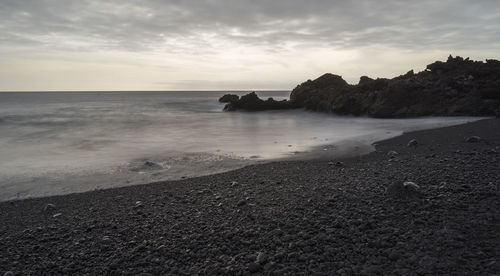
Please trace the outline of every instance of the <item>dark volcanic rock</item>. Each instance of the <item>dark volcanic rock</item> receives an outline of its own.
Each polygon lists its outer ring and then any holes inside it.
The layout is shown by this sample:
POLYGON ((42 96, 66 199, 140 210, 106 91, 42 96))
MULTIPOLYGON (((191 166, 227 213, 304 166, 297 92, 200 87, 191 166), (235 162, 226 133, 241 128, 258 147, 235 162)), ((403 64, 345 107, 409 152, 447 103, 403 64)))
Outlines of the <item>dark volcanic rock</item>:
POLYGON ((401 199, 417 198, 422 196, 421 192, 419 191, 420 187, 416 184, 413 182, 396 182, 388 186, 386 191, 387 195, 401 199))
POLYGON ((466 140, 466 142, 471 143, 476 143, 481 141, 481 138, 478 136, 470 136, 472 137, 468 137, 466 140))
POLYGON ((276 101, 272 98, 269 98, 265 101, 259 98, 255 92, 252 92, 243 96, 239 100, 228 103, 224 108, 224 111, 229 111, 242 110, 253 111, 274 110, 289 109, 296 108, 290 102, 286 100, 280 101, 276 101))
POLYGON ((239 96, 234 94, 226 94, 219 98, 219 102, 224 103, 228 103, 235 102, 239 100, 239 96))
POLYGON ((350 85, 337 75, 326 74, 313 81, 309 80, 299 85, 291 92, 290 99, 293 105, 316 111, 331 112, 339 114, 364 115, 375 117, 396 117, 435 116, 494 116, 498 114, 500 103, 500 62, 496 60, 476 61, 450 56, 446 62, 437 61, 427 66, 426 70, 415 74, 412 70, 405 74, 391 79, 372 79, 363 75, 357 85, 350 85))
POLYGON ((414 139, 410 140, 407 144, 407 147, 416 147, 418 145, 418 141, 414 139))
MULTIPOLYGON (((344 106, 340 106, 336 105, 336 99, 343 99, 347 93, 349 93, 351 86, 340 76, 328 73, 313 81, 309 80, 303 83, 293 90, 290 96, 291 102, 301 107, 305 107, 307 109, 319 111, 334 111, 334 109, 339 113, 343 113, 344 106)), ((346 106, 350 103, 346 102, 346 106)))

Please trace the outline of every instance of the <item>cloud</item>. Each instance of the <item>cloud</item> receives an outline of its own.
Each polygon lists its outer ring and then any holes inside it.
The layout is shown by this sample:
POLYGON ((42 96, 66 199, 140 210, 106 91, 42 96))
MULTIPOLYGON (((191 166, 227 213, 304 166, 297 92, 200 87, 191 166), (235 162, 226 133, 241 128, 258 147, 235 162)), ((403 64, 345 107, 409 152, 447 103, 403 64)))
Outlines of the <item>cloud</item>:
POLYGON ((314 78, 326 72, 338 73, 351 83, 356 83, 361 75, 376 77, 392 77, 412 69, 421 70, 433 60, 446 58, 449 54, 469 56, 474 59, 499 58, 500 36, 500 3, 496 0, 470 1, 466 0, 418 1, 388 0, 383 1, 367 0, 350 1, 320 0, 111 0, 104 1, 88 0, 73 1, 59 0, 0 0, 0 90, 126 90, 149 89, 290 89, 305 79, 314 78))
POLYGON ((88 50, 151 51, 196 54, 200 52, 208 54, 223 50, 223 45, 228 42, 250 46, 266 48, 270 51, 290 47, 323 47, 350 48, 376 44, 397 47, 424 48, 443 48, 456 47, 463 48, 496 47, 500 44, 499 27, 500 15, 497 1, 356 1, 315 1, 279 0, 267 1, 203 0, 170 1, 154 0, 132 1, 105 1, 3 0, 2 4, 0 30, 3 46, 39 47, 43 49, 88 50))
POLYGON ((185 79, 180 80, 161 82, 157 83, 159 87, 163 87, 167 89, 184 90, 281 90, 286 90, 282 87, 291 87, 290 81, 284 80, 217 80, 195 79, 191 80, 185 79))

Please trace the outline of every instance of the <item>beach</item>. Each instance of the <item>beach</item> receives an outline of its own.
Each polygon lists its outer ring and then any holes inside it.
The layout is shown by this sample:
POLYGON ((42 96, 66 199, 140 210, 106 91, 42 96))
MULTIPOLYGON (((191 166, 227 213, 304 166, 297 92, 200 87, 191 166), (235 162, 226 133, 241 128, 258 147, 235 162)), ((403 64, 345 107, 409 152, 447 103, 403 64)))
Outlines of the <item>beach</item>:
POLYGON ((500 196, 500 119, 487 119, 467 124, 407 133, 375 144, 375 151, 365 155, 331 160, 323 158, 299 161, 283 161, 253 165, 224 173, 192 178, 57 196, 0 202, 0 272, 16 275, 64 274, 115 275, 246 275, 250 274, 277 275, 494 275, 500 272, 500 196), (402 186, 405 181, 415 183, 402 186))

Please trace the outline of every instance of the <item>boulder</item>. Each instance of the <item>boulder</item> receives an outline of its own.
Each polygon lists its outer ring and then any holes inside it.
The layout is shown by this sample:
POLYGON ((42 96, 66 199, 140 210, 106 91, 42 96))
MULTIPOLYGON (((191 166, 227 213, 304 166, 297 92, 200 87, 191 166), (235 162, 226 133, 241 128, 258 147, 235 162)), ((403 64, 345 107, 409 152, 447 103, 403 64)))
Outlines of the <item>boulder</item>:
POLYGON ((350 86, 341 76, 328 73, 312 81, 309 80, 296 87, 292 92, 290 96, 290 100, 293 104, 307 109, 321 111, 331 111, 335 104, 330 100, 337 99, 342 102, 342 95, 350 86))
POLYGON ((224 107, 224 111, 234 111, 238 110, 255 111, 272 110, 291 109, 296 107, 290 103, 290 101, 285 100, 277 101, 272 98, 268 98, 267 100, 263 100, 259 98, 255 92, 250 93, 245 95, 240 98, 236 101, 230 102, 224 107))
POLYGON ((224 103, 230 103, 235 102, 239 100, 239 96, 234 94, 226 94, 219 98, 219 102, 224 103))
POLYGON ((223 109, 223 111, 232 112, 230 111, 235 111, 238 109, 231 103, 229 103, 225 105, 223 109))

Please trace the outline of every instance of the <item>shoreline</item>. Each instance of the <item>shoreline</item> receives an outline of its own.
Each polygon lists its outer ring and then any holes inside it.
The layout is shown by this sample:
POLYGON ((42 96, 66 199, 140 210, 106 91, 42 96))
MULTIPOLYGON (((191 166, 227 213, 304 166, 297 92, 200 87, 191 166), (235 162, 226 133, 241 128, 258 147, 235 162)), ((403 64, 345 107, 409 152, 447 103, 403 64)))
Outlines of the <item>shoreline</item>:
POLYGON ((66 274, 136 274, 140 273, 207 274, 262 273, 274 275, 305 273, 365 274, 369 275, 384 274, 493 274, 499 272, 500 264, 494 257, 500 255, 496 224, 500 221, 498 189, 500 158, 500 119, 487 119, 454 126, 411 132, 376 143, 375 150, 365 155, 336 159, 334 163, 323 159, 295 161, 278 161, 254 165, 218 174, 173 181, 168 181, 64 195, 0 202, 0 246, 5 249, 0 254, 0 272, 66 274), (410 180, 418 185, 420 197, 414 199, 388 196, 386 190, 390 185, 410 180), (479 135, 482 139, 477 143, 466 143, 465 138, 479 135), (411 138, 418 141, 417 147, 406 147, 411 138), (398 151, 393 157, 386 154, 391 151, 398 151))
MULTIPOLYGON (((18 186, 26 189, 16 193, 6 190, 4 194, 0 196, 0 202, 4 202, 66 195, 141 185, 147 185, 160 182, 177 181, 212 175, 237 170, 249 166, 266 164, 275 162, 324 160, 329 161, 357 157, 368 154, 376 149, 373 144, 402 135, 407 132, 445 127, 449 126, 450 122, 442 122, 431 126, 424 125, 414 126, 402 132, 391 130, 385 133, 373 133, 353 138, 348 138, 334 142, 326 142, 311 147, 303 151, 290 152, 285 155, 262 159, 249 157, 240 157, 228 155, 218 155, 214 152, 185 153, 185 157, 191 158, 212 156, 223 158, 217 162, 199 163, 188 163, 171 165, 166 169, 160 164, 161 168, 150 167, 144 162, 152 162, 152 164, 159 164, 166 163, 168 159, 178 158, 182 155, 160 155, 146 156, 128 161, 117 166, 110 166, 111 173, 105 172, 108 170, 85 173, 60 173, 56 176, 38 176, 29 182, 23 181, 10 183, 7 188, 18 186), (72 186, 65 184, 65 179, 71 179, 72 186), (39 181, 42 185, 32 186, 35 181, 39 181), (194 169, 187 168, 194 165, 194 169)), ((450 124, 457 125, 487 119, 483 117, 456 117, 461 122, 455 122, 450 124)), ((421 120, 432 119, 432 117, 422 117, 421 120)))

